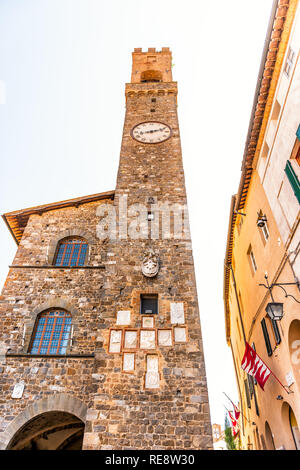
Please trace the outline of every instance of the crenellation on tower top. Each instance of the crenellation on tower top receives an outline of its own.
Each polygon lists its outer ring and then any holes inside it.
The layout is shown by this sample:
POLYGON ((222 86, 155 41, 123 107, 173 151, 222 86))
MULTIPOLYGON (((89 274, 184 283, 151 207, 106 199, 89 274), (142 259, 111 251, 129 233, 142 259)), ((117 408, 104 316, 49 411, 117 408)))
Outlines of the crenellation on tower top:
POLYGON ((172 82, 172 55, 169 47, 163 47, 161 51, 157 51, 156 48, 148 48, 148 52, 143 52, 141 48, 134 48, 134 52, 132 54, 132 68, 131 83, 160 82, 172 82))
POLYGON ((152 52, 150 53, 155 52, 157 53, 162 52, 160 53, 166 52, 170 52, 170 48, 168 47, 163 47, 162 46, 161 51, 157 51, 156 48, 148 48, 148 51, 145 51, 143 52, 142 48, 134 48, 134 53, 142 53, 146 54, 148 52, 152 52))

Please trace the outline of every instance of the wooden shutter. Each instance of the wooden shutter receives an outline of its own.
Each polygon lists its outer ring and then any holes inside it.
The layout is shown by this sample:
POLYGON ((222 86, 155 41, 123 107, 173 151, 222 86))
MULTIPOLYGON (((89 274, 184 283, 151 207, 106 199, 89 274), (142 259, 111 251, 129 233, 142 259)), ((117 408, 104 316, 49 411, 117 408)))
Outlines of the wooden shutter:
POLYGON ((296 173, 290 161, 288 160, 286 163, 285 172, 290 183, 294 193, 299 203, 300 203, 300 183, 296 173))
POLYGON ((280 344, 281 340, 280 330, 279 332, 278 324, 276 320, 271 320, 272 325, 275 337, 276 344, 280 344))
POLYGON ((300 146, 299 148, 295 158, 299 166, 300 166, 300 146))
POLYGON ((244 380, 245 391, 247 404, 248 408, 251 408, 251 401, 249 389, 248 384, 248 380, 246 380, 248 379, 244 380))
POLYGON ((267 327, 265 320, 264 318, 261 322, 262 329, 266 346, 267 352, 269 357, 270 356, 272 355, 272 349, 268 332, 267 327))
MULTIPOLYGON (((254 351, 256 352, 256 349, 254 341, 251 346, 254 351)), ((257 382, 254 376, 253 379, 254 385, 257 385, 257 382)))
MULTIPOLYGON (((255 407, 257 416, 259 416, 259 410, 256 394, 255 387, 253 387, 254 397, 255 407)), ((257 385, 257 381, 254 376, 253 378, 252 376, 253 384, 256 385, 257 385)), ((255 343, 253 341, 252 345, 251 345, 253 350, 256 351, 255 343)))
POLYGON ((254 386, 253 382, 252 378, 253 379, 251 375, 247 374, 248 385, 250 393, 250 397, 251 399, 254 393, 254 386))

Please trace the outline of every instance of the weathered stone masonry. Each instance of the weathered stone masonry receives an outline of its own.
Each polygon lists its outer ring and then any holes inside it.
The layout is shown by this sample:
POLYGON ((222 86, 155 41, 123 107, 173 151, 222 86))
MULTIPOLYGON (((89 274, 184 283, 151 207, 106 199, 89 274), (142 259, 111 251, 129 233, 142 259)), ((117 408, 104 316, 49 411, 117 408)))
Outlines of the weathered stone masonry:
POLYGON ((48 411, 57 410, 72 413, 70 403, 74 400, 74 415, 85 423, 83 449, 204 449, 212 447, 211 430, 205 369, 191 244, 189 239, 132 239, 100 240, 97 236, 97 208, 102 204, 113 204, 118 211, 120 196, 127 195, 128 206, 135 203, 149 204, 149 198, 161 202, 186 204, 186 198, 177 113, 177 84, 171 80, 171 54, 166 47, 161 53, 151 49, 146 54, 137 49, 133 54, 133 71, 131 83, 126 85, 126 112, 116 189, 113 196, 105 198, 95 195, 93 201, 59 206, 54 209, 44 206, 30 216, 23 230, 18 249, 1 295, 0 334, 1 363, 0 368, 0 442, 3 449, 9 447, 14 437, 28 421, 48 411), (28 350, 37 314, 51 307, 63 308, 72 314, 73 335, 65 356, 31 356, 28 350), (67 236, 81 236, 88 241, 89 249, 84 268, 54 268, 52 264, 58 241, 67 236), (154 349, 143 349, 141 340, 142 316, 140 312, 140 294, 158 294, 159 314, 153 315, 154 349), (146 121, 156 121, 168 124, 172 130, 172 136, 166 141, 155 144, 144 144, 132 139, 131 132, 134 125, 146 121), (151 279, 142 274, 141 265, 145 251, 150 248, 159 253, 159 273, 151 279), (159 376, 159 386, 152 389, 145 387, 146 373, 152 358, 159 376), (183 304, 183 323, 176 325, 171 321, 171 304, 183 304), (137 342, 135 349, 126 349, 124 339, 126 330, 136 332, 137 342), (109 353, 112 330, 121 331, 122 343, 114 345, 120 352, 109 353), (134 354, 134 369, 126 372, 122 369, 125 352, 134 354), (161 82, 139 81, 152 69, 161 74, 161 82), (19 399, 11 398, 15 383, 24 382, 23 396, 19 399), (117 326, 117 316, 120 311, 130 312, 127 324, 117 326), (175 343, 175 328, 185 328, 185 340, 175 343), (164 343, 160 338, 166 334, 168 340, 164 343))

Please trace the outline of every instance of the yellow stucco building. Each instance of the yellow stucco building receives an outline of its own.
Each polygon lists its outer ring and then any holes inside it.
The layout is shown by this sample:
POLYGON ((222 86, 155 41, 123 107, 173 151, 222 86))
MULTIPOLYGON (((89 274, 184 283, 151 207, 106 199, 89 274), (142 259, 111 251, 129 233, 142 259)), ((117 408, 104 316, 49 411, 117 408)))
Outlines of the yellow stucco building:
POLYGON ((224 269, 224 295, 226 334, 228 344, 231 348, 235 367, 239 398, 239 407, 243 411, 239 420, 241 447, 245 449, 300 449, 300 243, 300 66, 299 62, 300 40, 300 8, 297 0, 280 0, 274 2, 258 78, 242 166, 242 174, 237 194, 232 197, 224 269), (252 377, 240 368, 247 341, 272 371, 263 391, 252 377), (281 320, 272 320, 266 311, 267 305, 276 302, 284 312, 281 320))

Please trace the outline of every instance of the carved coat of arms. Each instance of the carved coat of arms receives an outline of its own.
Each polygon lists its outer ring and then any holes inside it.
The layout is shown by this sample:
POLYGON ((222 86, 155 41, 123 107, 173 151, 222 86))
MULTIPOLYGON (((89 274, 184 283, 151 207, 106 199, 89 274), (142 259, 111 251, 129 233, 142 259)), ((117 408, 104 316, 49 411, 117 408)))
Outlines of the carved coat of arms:
POLYGON ((147 277, 152 277, 156 276, 159 270, 159 259, 158 254, 157 254, 151 249, 148 250, 148 251, 144 253, 144 257, 142 263, 142 273, 147 277))

